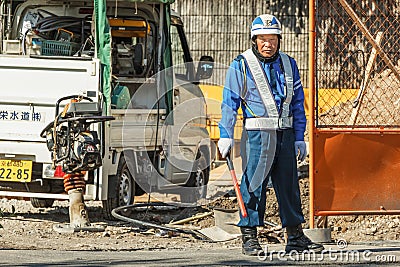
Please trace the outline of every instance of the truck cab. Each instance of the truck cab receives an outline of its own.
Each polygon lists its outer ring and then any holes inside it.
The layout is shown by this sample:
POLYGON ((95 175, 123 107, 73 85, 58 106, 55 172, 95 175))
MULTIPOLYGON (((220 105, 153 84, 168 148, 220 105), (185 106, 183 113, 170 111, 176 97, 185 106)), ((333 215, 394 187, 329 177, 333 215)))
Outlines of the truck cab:
POLYGON ((93 127, 101 141, 98 145, 102 156, 102 166, 85 174, 85 199, 102 200, 106 217, 111 218, 111 210, 119 206, 132 204, 135 196, 148 192, 173 192, 179 194, 182 202, 195 203, 206 194, 211 161, 210 142, 206 126, 206 103, 198 85, 200 80, 209 78, 212 74, 213 58, 204 55, 196 65, 191 57, 182 21, 177 13, 170 9, 171 1, 57 1, 29 0, 25 1, 3 1, 0 8, 2 13, 1 30, 0 78, 5 92, 0 103, 0 196, 29 198, 35 207, 50 207, 55 199, 68 199, 63 186, 63 168, 52 161, 45 139, 40 137, 41 130, 58 116, 54 105, 60 98, 71 95, 77 95, 90 99, 100 107, 102 114, 114 116, 115 120, 101 123, 93 127))

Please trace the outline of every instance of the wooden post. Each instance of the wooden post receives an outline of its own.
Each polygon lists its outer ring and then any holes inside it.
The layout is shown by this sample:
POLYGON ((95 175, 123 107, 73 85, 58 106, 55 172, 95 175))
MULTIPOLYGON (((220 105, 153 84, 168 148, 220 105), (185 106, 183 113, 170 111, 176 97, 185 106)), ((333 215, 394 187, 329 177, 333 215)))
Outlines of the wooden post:
POLYGON ((395 67, 392 63, 388 56, 386 54, 382 49, 380 45, 380 44, 377 43, 372 35, 365 26, 351 7, 347 2, 346 0, 338 0, 340 4, 344 7, 345 10, 357 25, 366 37, 369 42, 377 51, 381 56, 384 61, 393 72, 397 79, 400 81, 400 75, 395 67))
MULTIPOLYGON (((377 56, 377 51, 373 46, 367 65, 364 78, 364 81, 360 89, 356 99, 355 98, 354 107, 348 124, 353 126, 356 122, 358 115, 365 91, 369 84, 371 71, 377 56)), ((383 32, 378 32, 376 38, 376 44, 380 44, 382 38, 383 32)))

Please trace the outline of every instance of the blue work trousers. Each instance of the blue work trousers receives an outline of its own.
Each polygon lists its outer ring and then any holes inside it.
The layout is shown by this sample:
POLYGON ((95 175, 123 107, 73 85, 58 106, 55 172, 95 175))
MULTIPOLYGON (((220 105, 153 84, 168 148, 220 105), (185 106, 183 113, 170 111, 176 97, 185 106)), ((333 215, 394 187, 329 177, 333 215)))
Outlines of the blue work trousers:
POLYGON ((294 148, 295 137, 293 129, 286 129, 277 131, 249 130, 244 130, 242 138, 241 153, 243 168, 244 172, 242 178, 240 189, 248 215, 245 219, 241 215, 238 226, 247 227, 263 226, 266 206, 266 190, 268 181, 270 176, 279 206, 279 211, 282 227, 295 226, 305 222, 301 207, 301 203, 299 185, 297 171, 297 163, 294 148))

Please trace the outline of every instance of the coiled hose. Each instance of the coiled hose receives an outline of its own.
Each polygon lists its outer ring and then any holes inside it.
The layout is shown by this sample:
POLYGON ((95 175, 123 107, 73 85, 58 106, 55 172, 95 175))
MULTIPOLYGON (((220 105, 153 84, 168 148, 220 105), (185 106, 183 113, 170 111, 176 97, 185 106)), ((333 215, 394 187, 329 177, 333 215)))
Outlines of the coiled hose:
POLYGON ((197 239, 210 239, 199 232, 195 230, 183 229, 170 227, 163 225, 156 224, 135 219, 124 216, 118 213, 122 210, 138 208, 141 207, 171 207, 171 205, 164 203, 157 202, 155 203, 141 203, 123 206, 118 207, 112 210, 111 213, 114 217, 120 220, 132 223, 140 226, 144 226, 150 228, 154 228, 167 231, 174 232, 182 233, 191 235, 197 239))
POLYGON ((68 16, 59 16, 55 17, 47 17, 40 20, 38 22, 35 26, 34 29, 40 33, 42 33, 57 30, 60 28, 64 28, 74 26, 82 25, 82 21, 86 21, 86 18, 79 18, 68 16))

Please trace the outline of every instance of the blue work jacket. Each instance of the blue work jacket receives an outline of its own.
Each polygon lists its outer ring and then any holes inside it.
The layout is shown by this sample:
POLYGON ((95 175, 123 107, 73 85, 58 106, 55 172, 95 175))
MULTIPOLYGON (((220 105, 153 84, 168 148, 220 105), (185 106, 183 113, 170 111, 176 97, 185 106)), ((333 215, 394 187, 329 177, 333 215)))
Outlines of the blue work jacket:
MULTIPOLYGON (((225 84, 223 91, 223 98, 221 107, 222 115, 221 121, 219 122, 220 138, 233 138, 234 128, 236 122, 238 108, 242 107, 243 114, 244 118, 261 117, 268 117, 267 112, 248 66, 245 63, 246 77, 244 77, 243 66, 242 60, 245 59, 240 55, 232 62, 227 73, 225 84), (247 88, 245 91, 243 85, 246 79, 247 88)), ((292 67, 293 77, 293 95, 290 106, 290 115, 293 116, 293 127, 295 134, 296 141, 303 141, 306 127, 306 120, 304 108, 304 93, 296 61, 290 57, 290 62, 292 67)), ((272 90, 279 113, 281 110, 282 102, 286 99, 284 88, 286 83, 283 71, 283 64, 279 55, 276 60, 270 63, 260 62, 267 78, 270 79, 270 68, 272 67, 275 74, 276 86, 276 90, 272 90)))

